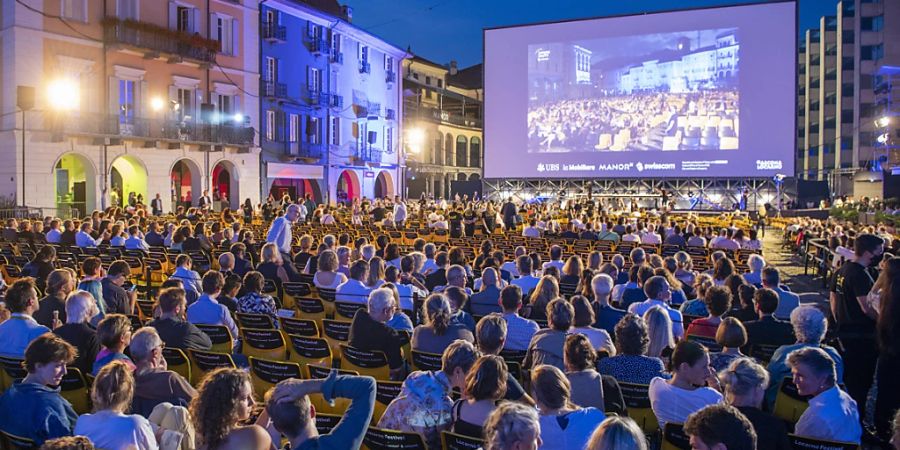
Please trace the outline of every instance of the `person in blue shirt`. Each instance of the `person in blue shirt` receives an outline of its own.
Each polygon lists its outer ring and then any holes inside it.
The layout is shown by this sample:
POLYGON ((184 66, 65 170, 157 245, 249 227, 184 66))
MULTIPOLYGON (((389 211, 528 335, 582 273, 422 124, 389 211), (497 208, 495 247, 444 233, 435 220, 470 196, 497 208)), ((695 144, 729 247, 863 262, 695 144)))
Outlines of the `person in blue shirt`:
POLYGON ((0 356, 19 359, 23 357, 30 342, 39 336, 50 331, 50 329, 38 323, 32 316, 39 308, 39 301, 34 278, 27 277, 18 280, 9 287, 6 293, 5 302, 11 314, 9 318, 0 324, 0 356))
POLYGON ((290 379, 282 381, 266 394, 266 411, 275 429, 289 440, 289 446, 283 447, 295 450, 330 449, 355 449, 360 447, 373 412, 376 384, 372 377, 336 375, 337 371, 333 371, 326 379, 304 380, 290 379), (327 402, 335 398, 350 398, 350 404, 342 419, 329 434, 320 434, 315 426, 315 415, 308 396, 314 393, 321 393, 327 402))
POLYGON ((192 304, 199 297, 202 290, 201 280, 200 276, 197 272, 192 270, 192 260, 190 256, 186 254, 180 254, 176 259, 176 269, 173 273, 170 278, 181 280, 188 297, 188 304, 192 304))
POLYGON ((59 385, 66 374, 66 365, 75 361, 76 349, 57 336, 47 333, 39 336, 27 347, 24 364, 27 374, 23 380, 15 383, 0 396, 0 431, 33 440, 38 447, 50 439, 72 435, 75 424, 78 417, 70 403, 61 396, 59 388, 49 387, 59 385))
POLYGON ((220 272, 213 270, 209 270, 204 276, 202 280, 203 294, 199 299, 187 308, 187 321, 193 324, 223 325, 227 327, 235 338, 239 335, 239 331, 232 317, 230 312, 226 306, 218 303, 216 299, 220 295, 225 283, 224 278, 220 272))

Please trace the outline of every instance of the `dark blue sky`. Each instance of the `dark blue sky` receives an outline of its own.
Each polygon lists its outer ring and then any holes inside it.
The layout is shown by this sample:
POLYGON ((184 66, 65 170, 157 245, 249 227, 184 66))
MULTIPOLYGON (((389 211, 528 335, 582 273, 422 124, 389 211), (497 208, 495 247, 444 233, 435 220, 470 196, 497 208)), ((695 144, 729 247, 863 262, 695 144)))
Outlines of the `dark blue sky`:
MULTIPOLYGON (((664 10, 739 4, 753 2, 728 0, 479 0, 338 0, 353 8, 353 23, 404 49, 411 46, 414 53, 439 63, 446 63, 454 59, 463 67, 482 62, 482 28, 490 27, 657 11, 664 10)), ((821 15, 835 15, 837 0, 800 0, 800 32, 818 24, 821 15)))

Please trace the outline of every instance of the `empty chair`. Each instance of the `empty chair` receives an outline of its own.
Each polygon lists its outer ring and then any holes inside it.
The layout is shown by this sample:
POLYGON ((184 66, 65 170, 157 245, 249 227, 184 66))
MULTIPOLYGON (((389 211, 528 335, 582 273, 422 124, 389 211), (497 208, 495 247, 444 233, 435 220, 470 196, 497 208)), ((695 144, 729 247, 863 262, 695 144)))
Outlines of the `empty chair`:
POLYGON ((301 364, 316 364, 328 367, 332 366, 333 357, 331 349, 327 340, 320 338, 288 334, 288 341, 290 346, 289 353, 289 359, 294 362, 301 364))
POLYGON ((286 356, 286 347, 284 338, 280 331, 273 329, 257 329, 247 328, 242 331, 243 335, 243 343, 242 352, 245 356, 274 360, 284 360, 286 356))
POLYGON ((341 367, 347 369, 355 371, 363 375, 371 376, 377 380, 390 380, 390 369, 386 357, 383 352, 357 349, 346 344, 340 344, 341 356, 341 367))
POLYGON ((231 355, 226 353, 213 352, 209 351, 189 350, 192 366, 191 376, 194 378, 190 380, 193 385, 197 386, 208 373, 220 367, 227 367, 234 368, 236 365, 231 355))
POLYGON ((301 378, 301 370, 299 364, 292 362, 282 362, 251 357, 249 358, 250 366, 251 383, 257 398, 262 399, 267 391, 281 381, 286 379, 295 378, 301 378))

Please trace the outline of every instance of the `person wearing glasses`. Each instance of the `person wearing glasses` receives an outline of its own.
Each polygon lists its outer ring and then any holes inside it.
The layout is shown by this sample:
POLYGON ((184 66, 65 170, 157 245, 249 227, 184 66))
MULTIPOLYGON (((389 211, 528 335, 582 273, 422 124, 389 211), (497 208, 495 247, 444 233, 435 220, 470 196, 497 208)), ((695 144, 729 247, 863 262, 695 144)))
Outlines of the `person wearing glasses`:
POLYGON ((166 361, 163 355, 164 343, 155 329, 151 327, 143 327, 135 332, 129 346, 130 352, 135 364, 134 377, 135 387, 133 400, 131 406, 131 411, 144 417, 149 417, 154 407, 163 402, 167 402, 177 406, 187 407, 196 395, 196 391, 189 382, 176 372, 168 370, 166 361))
POLYGON ((360 350, 380 351, 385 354, 390 370, 392 379, 403 380, 406 371, 401 348, 408 340, 407 336, 389 327, 386 323, 392 319, 397 307, 392 290, 381 288, 372 291, 369 296, 366 309, 361 309, 356 312, 349 330, 349 345, 360 350))
POLYGON ((647 297, 646 301, 631 304, 629 307, 629 312, 641 316, 653 306, 658 306, 668 313, 672 321, 673 335, 677 341, 684 338, 684 333, 683 320, 681 312, 670 307, 669 303, 671 299, 671 287, 664 276, 653 276, 644 283, 644 291, 647 297))
POLYGON ((102 347, 102 348, 93 364, 92 375, 96 376, 104 366, 114 361, 121 360, 133 371, 135 366, 131 359, 124 352, 132 340, 132 327, 130 319, 126 316, 121 314, 109 314, 102 319, 97 328, 97 335, 102 347))

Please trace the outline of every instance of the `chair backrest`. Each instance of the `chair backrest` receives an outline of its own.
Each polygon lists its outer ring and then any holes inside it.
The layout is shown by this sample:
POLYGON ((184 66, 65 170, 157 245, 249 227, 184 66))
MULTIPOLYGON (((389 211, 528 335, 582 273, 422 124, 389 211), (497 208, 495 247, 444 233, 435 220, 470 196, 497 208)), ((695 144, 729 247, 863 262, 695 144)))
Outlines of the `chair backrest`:
POLYGON ((690 438, 684 432, 683 424, 673 423, 666 423, 663 429, 663 438, 661 446, 661 450, 691 450, 690 438))
POLYGON ((442 367, 442 354, 437 354, 429 353, 412 350, 411 355, 412 363, 414 370, 440 371, 442 367))
POLYGON ((60 395, 70 403, 77 414, 84 414, 91 411, 90 391, 86 379, 78 368, 72 367, 67 367, 67 372, 60 384, 60 395))
POLYGON ((357 311, 361 309, 366 308, 365 304, 358 303, 344 302, 335 302, 335 319, 337 320, 352 321, 357 311))
POLYGON ((284 360, 286 356, 286 346, 284 338, 280 331, 273 329, 260 329, 246 328, 242 330, 243 340, 242 353, 248 357, 252 356, 258 358, 273 360, 284 360))
POLYGON ((300 365, 292 362, 282 362, 250 357, 249 359, 250 365, 251 383, 258 398, 262 399, 267 391, 281 381, 286 379, 295 378, 302 378, 300 365))
POLYGON ((860 448, 859 444, 846 442, 822 440, 798 436, 790 433, 789 438, 792 448, 799 450, 856 450, 860 448))
POLYGON ((656 432, 659 428, 658 422, 651 408, 649 396, 649 386, 647 385, 619 382, 620 388, 626 405, 628 416, 635 420, 644 432, 648 434, 656 432))
POLYGON ((7 450, 36 450, 38 448, 34 440, 25 437, 19 436, 0 430, 0 448, 7 450))
POLYGON ((704 336, 692 335, 687 335, 687 340, 701 344, 707 348, 711 352, 718 352, 722 350, 722 346, 713 338, 708 337, 704 336))
POLYGON ((154 303, 153 301, 145 300, 138 299, 136 302, 141 315, 144 320, 148 320, 153 318, 153 313, 154 303))
POLYGON ((279 317, 280 328, 285 334, 312 337, 319 337, 319 328, 317 322, 314 320, 283 317, 279 317))
POLYGON ((780 384, 776 395, 773 413, 776 417, 791 423, 796 423, 808 407, 808 400, 812 397, 800 395, 791 377, 785 377, 780 384))
POLYGON ((11 386, 14 382, 23 378, 26 376, 26 371, 22 365, 25 360, 12 358, 0 357, 0 389, 5 390, 11 386))
POLYGON ((342 358, 341 359, 342 363, 341 367, 356 371, 363 375, 371 376, 377 380, 390 380, 390 369, 386 357, 383 352, 357 349, 346 344, 340 344, 342 358))
POLYGON ((317 407, 315 419, 315 426, 320 435, 328 434, 334 429, 343 417, 342 415, 320 413, 317 407))
POLYGON ((196 326, 208 336, 212 343, 211 351, 222 353, 232 353, 234 345, 234 338, 227 326, 221 325, 197 324, 196 326))
POLYGON ((290 345, 289 354, 289 359, 295 363, 304 364, 318 364, 328 367, 332 366, 333 356, 331 348, 327 340, 316 337, 311 337, 289 334, 288 339, 290 345))
MULTIPOLYGON (((320 412, 328 414, 332 414, 343 415, 349 406, 351 400, 343 398, 334 398, 332 402, 326 402, 322 394, 319 393, 309 394, 310 402, 315 408, 317 414, 320 412)), ((359 373, 354 371, 342 369, 331 369, 333 368, 314 364, 308 364, 304 366, 306 379, 319 379, 326 378, 332 370, 338 370, 338 373, 344 375, 359 375, 359 373)))
POLYGON ((193 385, 197 386, 208 373, 220 367, 229 367, 234 368, 236 365, 230 353, 224 353, 209 351, 189 350, 192 363, 192 369, 191 374, 193 379, 190 380, 193 385))
POLYGON ((191 366, 190 361, 184 351, 180 349, 172 347, 167 347, 162 350, 163 356, 167 363, 168 369, 179 374, 187 380, 191 380, 191 366))
POLYGON ((349 343, 349 333, 351 323, 343 321, 324 319, 322 322, 322 337, 328 341, 330 346, 331 346, 333 355, 340 359, 340 343, 349 343))
POLYGON ((405 432, 369 427, 366 432, 363 440, 365 447, 369 450, 426 450, 425 441, 421 434, 413 432, 405 432))
POLYGON ((380 380, 376 382, 376 389, 375 402, 371 424, 376 425, 383 415, 387 407, 400 393, 402 385, 402 382, 398 381, 390 381, 380 380))
POLYGON ((288 309, 292 309, 296 306, 298 298, 312 295, 312 290, 309 284, 298 282, 281 282, 282 294, 282 307, 288 309))
POLYGON ((482 440, 459 434, 448 431, 441 431, 441 436, 442 450, 477 450, 483 448, 484 441, 482 440))
POLYGON ((320 326, 322 321, 326 316, 326 309, 323 301, 316 297, 304 297, 295 299, 296 308, 299 312, 299 316, 304 319, 314 320, 318 322, 320 326))
POLYGON ((758 360, 759 362, 764 364, 770 361, 772 356, 779 346, 777 345, 752 344, 750 350, 749 356, 750 356, 758 360))
POLYGON ((242 313, 236 312, 235 314, 238 324, 241 328, 270 329, 274 329, 274 323, 271 316, 263 314, 258 314, 242 313))

